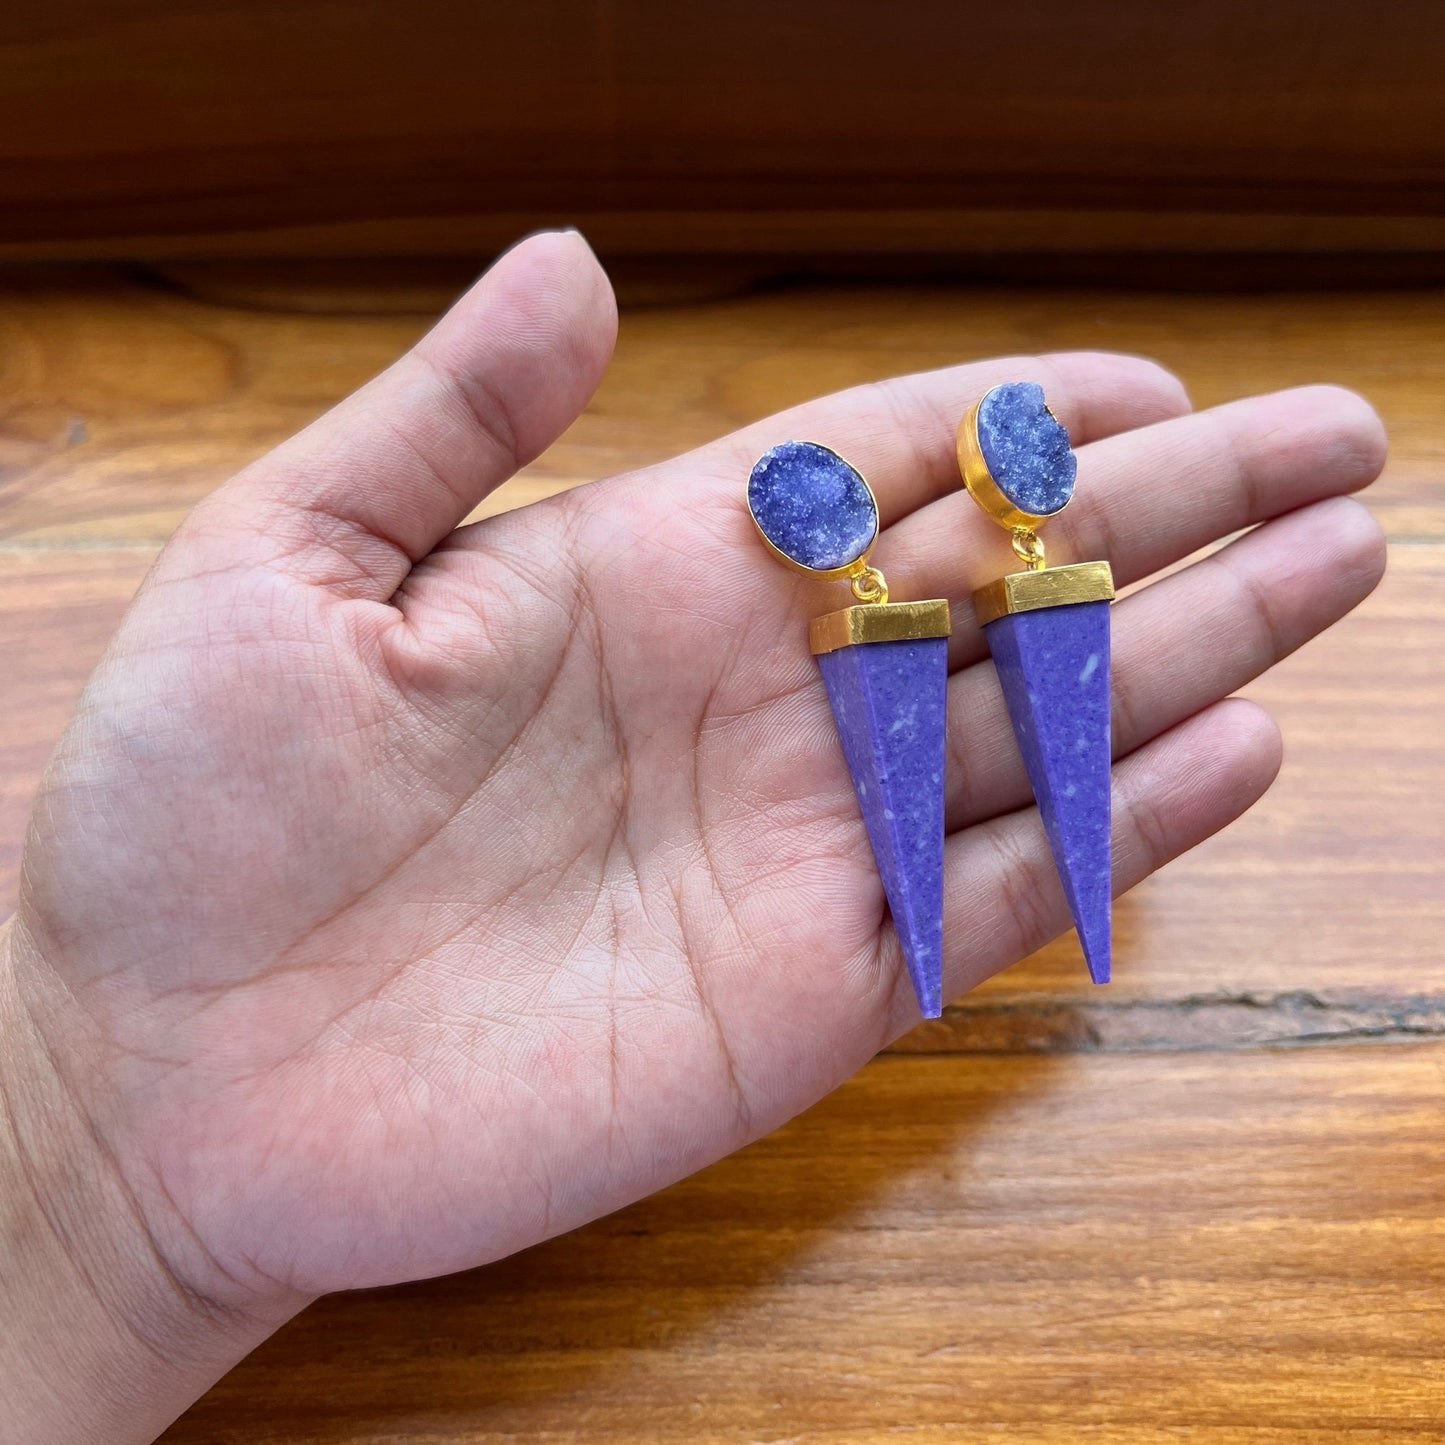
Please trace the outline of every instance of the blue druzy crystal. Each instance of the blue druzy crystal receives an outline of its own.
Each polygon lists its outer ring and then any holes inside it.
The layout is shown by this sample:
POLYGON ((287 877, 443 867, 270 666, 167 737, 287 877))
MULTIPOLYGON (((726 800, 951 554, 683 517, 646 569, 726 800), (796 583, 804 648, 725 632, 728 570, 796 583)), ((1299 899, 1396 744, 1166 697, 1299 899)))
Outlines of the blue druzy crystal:
POLYGON ((812 442, 787 441, 767 452, 753 468, 748 485, 748 503, 755 521, 767 540, 787 558, 809 569, 825 571, 848 566, 866 553, 878 531, 878 514, 874 499, 860 474, 832 450, 812 442))
POLYGON ((1062 509, 1073 495, 1077 465, 1066 430, 1047 408, 1042 387, 1035 383, 1024 382, 999 385, 982 399, 977 418, 977 433, 983 457, 998 488, 1019 511, 1038 517, 1050 516, 1062 509))

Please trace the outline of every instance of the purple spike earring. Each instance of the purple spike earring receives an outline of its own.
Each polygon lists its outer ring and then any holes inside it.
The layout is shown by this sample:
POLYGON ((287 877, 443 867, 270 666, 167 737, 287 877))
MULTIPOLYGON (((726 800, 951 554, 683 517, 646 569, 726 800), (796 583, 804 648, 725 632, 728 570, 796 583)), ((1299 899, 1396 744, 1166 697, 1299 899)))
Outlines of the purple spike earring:
POLYGON ((991 518, 1011 531, 1013 549, 1029 570, 1003 577, 975 592, 974 606, 996 666, 1004 697, 1093 981, 1106 984, 1111 974, 1110 628, 1109 605, 1115 593, 1110 566, 1104 561, 1049 567, 1036 528, 1063 510, 1073 495, 1077 468, 1067 432, 1046 405, 1042 388, 1033 382, 995 386, 970 412, 959 428, 958 455, 967 491, 991 518))
POLYGON ((945 732, 948 640, 952 624, 947 600, 890 603, 885 579, 867 560, 880 528, 877 502, 863 477, 837 453, 816 443, 788 441, 766 453, 752 469, 748 487, 749 510, 769 550, 787 566, 823 580, 849 580, 857 605, 814 618, 810 633, 864 821, 923 1017, 938 1017, 942 1009, 942 950, 945 732))

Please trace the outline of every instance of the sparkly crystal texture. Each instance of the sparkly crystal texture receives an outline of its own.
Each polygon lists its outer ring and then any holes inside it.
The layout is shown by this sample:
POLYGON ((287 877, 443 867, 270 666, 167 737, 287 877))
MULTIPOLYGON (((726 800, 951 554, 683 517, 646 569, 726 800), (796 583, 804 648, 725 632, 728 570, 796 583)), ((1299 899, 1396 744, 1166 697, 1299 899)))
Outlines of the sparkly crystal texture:
POLYGON ((1013 613, 989 623, 985 630, 1014 729, 1093 981, 1098 985, 1109 981, 1111 970, 1110 637, 1109 603, 1098 601, 1013 613))
POLYGON ((985 396, 978 410, 977 431, 980 449, 993 480, 1005 497, 1021 512, 1037 517, 1051 516, 1063 508, 1073 495, 1077 465, 1066 430, 1047 408, 1042 387, 1035 383, 1013 383, 997 386, 985 396))
POLYGON ((798 565, 822 572, 848 566, 864 555, 878 534, 877 506, 862 476, 837 454, 817 443, 788 441, 768 451, 754 466, 748 484, 748 504, 763 535, 779 552, 798 565))
POLYGON ((924 1017, 938 1017, 942 1009, 942 971, 945 729, 947 682, 947 638, 865 643, 841 648, 818 657, 844 751, 909 973, 924 1017))

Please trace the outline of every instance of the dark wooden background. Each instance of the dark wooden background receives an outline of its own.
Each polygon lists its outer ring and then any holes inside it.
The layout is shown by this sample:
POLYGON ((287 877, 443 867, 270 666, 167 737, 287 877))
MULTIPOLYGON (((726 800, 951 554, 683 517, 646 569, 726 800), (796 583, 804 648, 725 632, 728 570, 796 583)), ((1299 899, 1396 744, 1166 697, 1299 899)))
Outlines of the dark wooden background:
POLYGON ((974 251, 1019 246, 1049 249, 1441 249, 1445 218, 1444 28, 1438 0, 1259 0, 966 3, 962 0, 732 0, 722 5, 669 0, 530 0, 522 5, 443 0, 10 0, 0 13, 0 242, 11 254, 166 253, 189 250, 473 254, 541 221, 578 219, 612 252, 974 251))

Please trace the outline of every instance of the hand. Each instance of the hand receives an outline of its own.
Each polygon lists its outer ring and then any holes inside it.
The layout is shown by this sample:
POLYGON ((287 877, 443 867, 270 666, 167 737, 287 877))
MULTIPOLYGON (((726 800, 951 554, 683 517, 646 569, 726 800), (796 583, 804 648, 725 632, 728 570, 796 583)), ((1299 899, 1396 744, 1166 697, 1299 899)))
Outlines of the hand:
MULTIPOLYGON (((15 1153, 45 1188, 57 1150, 71 1158, 67 1185, 124 1218, 67 1236, 70 1251, 120 1257, 173 1314, 164 1342, 246 1321, 241 1348, 315 1293, 447 1272, 499 1257, 655 1190, 773 1128, 836 1085, 917 1017, 805 628, 839 593, 776 567, 754 535, 743 497, 751 462, 771 444, 796 435, 833 445, 870 477, 888 526, 875 555, 896 596, 953 600, 946 920, 948 992, 960 993, 1066 927, 1062 897, 968 596, 1008 563, 1006 542, 958 490, 953 429, 973 400, 1001 379, 1037 378, 1080 449, 1078 500, 1048 532, 1051 561, 1107 558, 1127 584, 1254 523, 1242 540, 1122 600, 1115 609, 1117 887, 1125 888, 1237 816, 1267 788, 1280 760, 1276 729, 1253 705, 1221 699, 1357 604, 1380 576, 1384 544, 1367 512, 1338 495, 1370 482, 1383 462, 1381 427, 1362 400, 1329 387, 1286 392, 1191 415, 1179 382, 1145 360, 1086 354, 987 362, 883 383, 806 405, 676 460, 456 530, 466 513, 574 420, 605 370, 616 324, 608 283, 578 236, 539 235, 505 256, 409 356, 198 506, 160 557, 90 685, 41 789, 8 947, 5 1020, 15 1153)), ((110 1311, 132 1328, 137 1289, 125 1286, 110 1311)))

